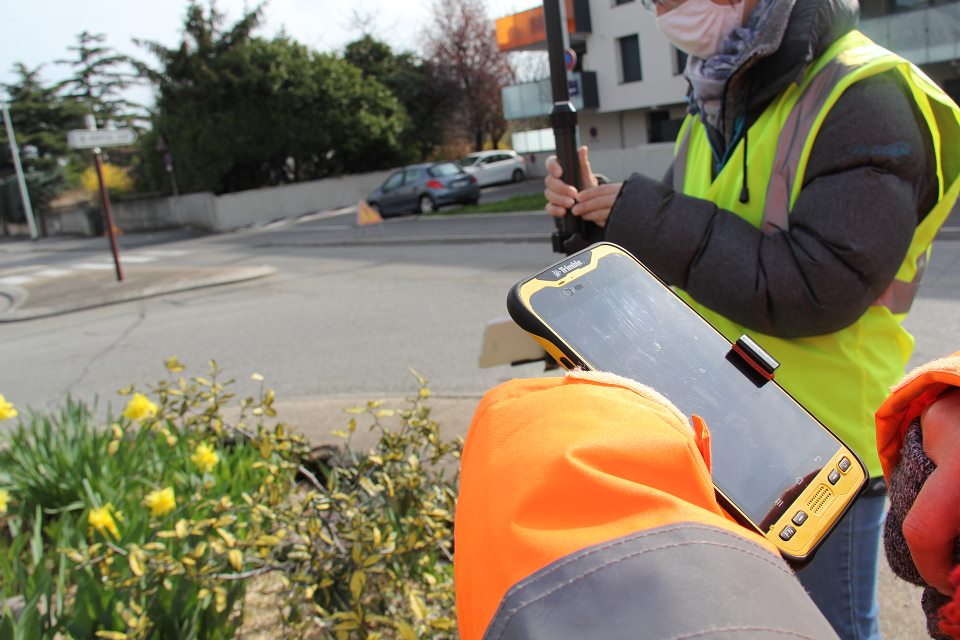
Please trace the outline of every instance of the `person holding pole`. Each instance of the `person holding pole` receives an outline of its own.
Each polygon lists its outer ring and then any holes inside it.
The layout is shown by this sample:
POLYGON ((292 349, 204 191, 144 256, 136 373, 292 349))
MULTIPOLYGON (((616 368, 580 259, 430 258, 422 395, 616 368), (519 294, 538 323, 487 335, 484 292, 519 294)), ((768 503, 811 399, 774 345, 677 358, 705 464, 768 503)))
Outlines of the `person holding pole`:
POLYGON ((689 112, 678 137, 674 161, 663 182, 636 173, 622 183, 601 184, 592 173, 586 148, 579 149, 582 191, 565 184, 561 167, 553 158, 547 160, 546 209, 553 217, 571 213, 604 228, 606 239, 630 250, 729 339, 747 332, 780 363, 779 383, 859 454, 876 480, 799 577, 841 638, 878 638, 877 577, 880 533, 885 501, 872 414, 904 371, 914 341, 902 326, 929 256, 931 242, 956 202, 960 186, 960 115, 954 102, 916 67, 877 45, 855 29, 860 5, 855 0, 645 0, 665 37, 688 54, 689 112))

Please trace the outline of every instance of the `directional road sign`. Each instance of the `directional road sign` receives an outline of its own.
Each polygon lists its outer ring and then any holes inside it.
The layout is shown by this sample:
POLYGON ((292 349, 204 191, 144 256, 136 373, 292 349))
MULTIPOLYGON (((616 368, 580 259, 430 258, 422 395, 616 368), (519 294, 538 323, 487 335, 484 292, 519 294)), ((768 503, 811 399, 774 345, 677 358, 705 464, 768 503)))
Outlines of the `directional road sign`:
POLYGON ((113 147, 130 145, 136 141, 137 135, 133 129, 127 128, 119 129, 79 130, 69 131, 67 137, 68 146, 75 149, 91 149, 101 147, 113 147))

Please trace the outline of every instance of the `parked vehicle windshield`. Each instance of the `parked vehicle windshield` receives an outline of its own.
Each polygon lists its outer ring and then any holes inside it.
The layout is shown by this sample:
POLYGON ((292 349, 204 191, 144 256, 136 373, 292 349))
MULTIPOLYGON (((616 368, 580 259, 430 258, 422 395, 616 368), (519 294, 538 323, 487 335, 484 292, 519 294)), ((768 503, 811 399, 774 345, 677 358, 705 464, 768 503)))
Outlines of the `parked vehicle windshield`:
POLYGON ((451 162, 445 162, 447 163, 438 164, 430 168, 427 173, 434 177, 443 177, 455 175, 461 173, 461 171, 456 165, 451 162))

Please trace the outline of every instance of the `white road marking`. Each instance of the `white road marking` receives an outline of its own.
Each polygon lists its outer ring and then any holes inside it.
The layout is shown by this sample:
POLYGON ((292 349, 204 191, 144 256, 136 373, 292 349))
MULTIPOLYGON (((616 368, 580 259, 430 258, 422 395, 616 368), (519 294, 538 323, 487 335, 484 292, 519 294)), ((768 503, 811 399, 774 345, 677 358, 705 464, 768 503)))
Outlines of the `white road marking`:
MULTIPOLYGON (((107 271, 115 268, 113 262, 101 261, 103 262, 85 262, 75 263, 63 268, 46 267, 23 275, 13 275, 0 278, 0 285, 9 285, 13 286, 25 284, 41 279, 63 277, 79 271, 107 271)), ((189 250, 156 249, 139 251, 135 254, 121 254, 120 259, 121 264, 143 264, 155 262, 163 258, 175 258, 190 254, 189 250)))
POLYGON ((154 256, 140 255, 121 255, 120 260, 121 264, 124 263, 139 264, 153 262, 159 258, 154 256))
POLYGON ((173 250, 153 249, 137 252, 141 254, 159 257, 177 257, 185 255, 190 252, 186 250, 173 250))
POLYGON ((64 269, 48 268, 36 272, 32 275, 45 278, 54 277, 58 277, 68 275, 71 271, 64 269))
POLYGON ((79 263, 72 265, 72 269, 83 270, 108 270, 114 268, 114 264, 98 263, 79 263))

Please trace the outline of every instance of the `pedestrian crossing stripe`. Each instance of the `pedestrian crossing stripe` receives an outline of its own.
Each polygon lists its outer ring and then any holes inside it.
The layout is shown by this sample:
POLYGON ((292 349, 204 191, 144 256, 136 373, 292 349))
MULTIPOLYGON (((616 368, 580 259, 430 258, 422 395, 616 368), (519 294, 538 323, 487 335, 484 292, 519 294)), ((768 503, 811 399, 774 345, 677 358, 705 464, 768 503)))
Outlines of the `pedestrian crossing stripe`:
MULTIPOLYGON (((12 275, 0 277, 0 286, 19 286, 38 280, 55 278, 69 275, 81 271, 103 271, 114 269, 115 265, 111 262, 90 261, 71 264, 62 268, 49 267, 40 269, 29 273, 12 275)), ((154 249, 137 252, 137 254, 123 254, 120 259, 121 263, 138 264, 144 264, 154 262, 163 258, 173 258, 187 255, 191 251, 183 250, 173 250, 154 249)))
POLYGON ((46 278, 53 277, 58 277, 69 274, 71 270, 63 269, 52 268, 48 268, 36 272, 32 275, 36 277, 46 278))
POLYGON ((147 263, 155 261, 158 259, 157 257, 140 255, 121 255, 121 263, 127 263, 136 264, 147 263))
POLYGON ((72 265, 72 268, 78 270, 106 270, 113 269, 115 265, 104 263, 79 263, 72 265))

